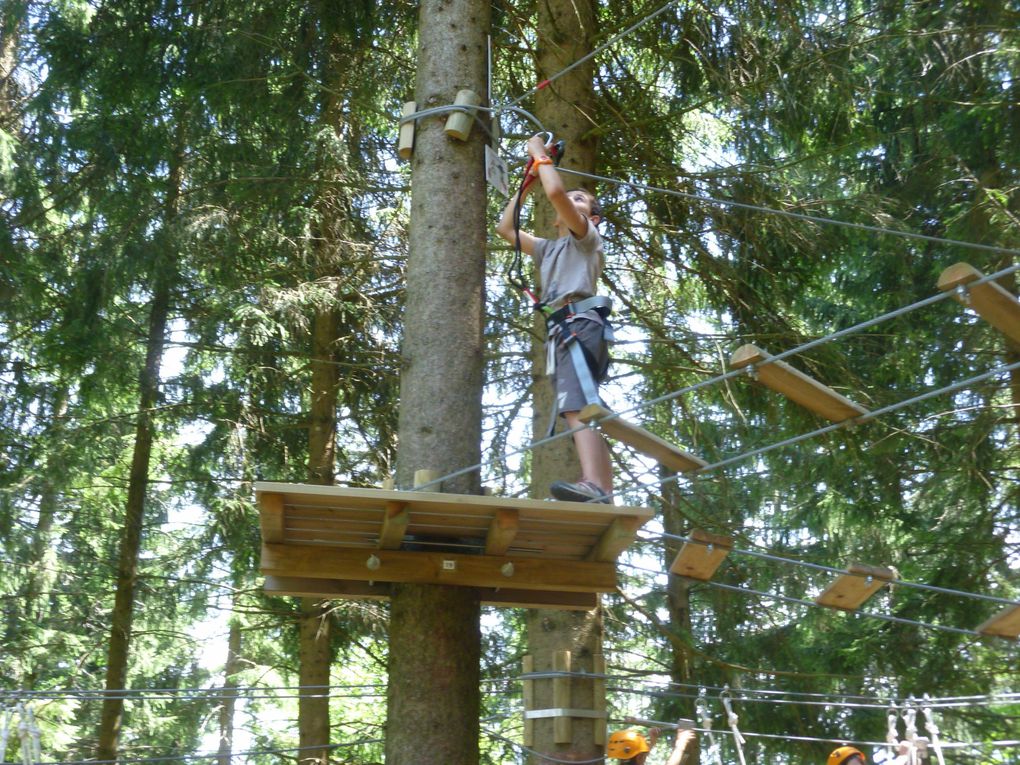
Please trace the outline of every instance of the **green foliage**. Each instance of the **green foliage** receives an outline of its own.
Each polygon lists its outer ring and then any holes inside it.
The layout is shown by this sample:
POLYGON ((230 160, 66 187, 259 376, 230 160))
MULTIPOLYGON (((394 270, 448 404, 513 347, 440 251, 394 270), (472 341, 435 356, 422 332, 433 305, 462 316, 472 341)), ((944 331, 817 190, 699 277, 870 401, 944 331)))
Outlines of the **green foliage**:
MULTIPOLYGON (((97 697, 68 690, 101 688, 151 300, 160 283, 172 288, 143 539, 123 743, 124 757, 169 757, 216 745, 220 698, 192 691, 224 685, 223 662, 204 653, 225 643, 224 613, 242 627, 238 743, 269 750, 296 746, 297 701, 284 691, 260 695, 242 689, 297 684, 296 605, 260 593, 258 516, 250 491, 254 479, 307 480, 312 323, 317 314, 334 316, 336 340, 328 361, 339 369, 337 481, 374 486, 394 465, 409 172, 394 159, 395 117, 412 88, 415 9, 406 3, 196 3, 136 0, 117 4, 29 3, 30 13, 0 29, 0 56, 16 49, 15 90, 4 87, 0 118, 0 556, 1 699, 20 689, 51 694, 35 704, 48 760, 91 757, 100 708, 97 697)), ((1007 3, 743 2, 679 3, 599 55, 591 133, 599 140, 600 173, 626 183, 601 185, 609 259, 605 282, 620 308, 613 397, 631 407, 718 376, 737 345, 751 341, 775 353, 927 298, 942 268, 965 259, 989 273, 1013 262, 1019 238, 1016 8, 1007 3), (1004 248, 995 254, 725 205, 727 201, 1004 248)), ((737 547, 840 569, 855 561, 894 566, 903 580, 1015 599, 1018 593, 1018 442, 1015 374, 778 449, 769 447, 827 423, 743 377, 715 383, 637 411, 633 417, 712 462, 765 448, 762 454, 674 485, 621 448, 619 482, 628 502, 655 504, 669 535, 700 528, 735 536, 737 547)), ((829 579, 819 571, 732 553, 716 580, 767 595, 663 581, 641 569, 669 565, 672 553, 658 539, 634 548, 621 597, 607 597, 607 654, 621 680, 609 699, 615 715, 692 716, 698 686, 891 699, 1016 691, 1016 648, 917 624, 973 629, 999 605, 898 585, 864 608, 906 620, 890 623, 777 600, 811 598, 829 579)), ((788 361, 874 411, 1016 360, 1018 349, 948 299, 813 349, 788 361)), ((508 458, 527 429, 530 322, 503 278, 510 254, 494 247, 488 258, 486 480, 508 495, 526 486, 532 454, 508 458)), ((333 693, 335 761, 382 760, 385 608, 346 602, 332 612, 338 661, 333 682, 371 688, 333 693)), ((777 735, 869 740, 885 738, 883 709, 740 702, 741 729, 777 735)), ((486 617, 484 728, 518 739, 521 615, 503 611, 486 617)), ((496 8, 494 102, 504 102, 532 87, 534 3, 496 8)), ((981 742, 1012 737, 1016 703, 941 712, 948 737, 981 742)), ((826 746, 762 738, 749 744, 755 757, 786 762, 824 757, 826 746)), ((604 41, 650 12, 645 3, 601 3, 599 25, 604 41)), ((534 125, 505 113, 503 153, 513 156, 534 125)), ((483 747, 487 762, 515 757, 513 746, 495 737, 483 747)))

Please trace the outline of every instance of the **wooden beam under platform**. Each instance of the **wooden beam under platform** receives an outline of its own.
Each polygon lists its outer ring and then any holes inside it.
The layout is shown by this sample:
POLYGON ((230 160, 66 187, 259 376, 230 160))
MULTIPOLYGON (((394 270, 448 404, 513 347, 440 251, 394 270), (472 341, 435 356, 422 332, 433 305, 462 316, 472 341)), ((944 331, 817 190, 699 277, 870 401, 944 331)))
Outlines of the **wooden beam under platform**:
MULTIPOLYGON (((373 582, 271 576, 265 576, 264 591, 269 595, 357 600, 389 600, 392 585, 387 582, 373 582)), ((595 593, 542 590, 522 590, 510 588, 475 588, 481 604, 501 607, 542 608, 589 611, 597 607, 599 595, 595 593)))

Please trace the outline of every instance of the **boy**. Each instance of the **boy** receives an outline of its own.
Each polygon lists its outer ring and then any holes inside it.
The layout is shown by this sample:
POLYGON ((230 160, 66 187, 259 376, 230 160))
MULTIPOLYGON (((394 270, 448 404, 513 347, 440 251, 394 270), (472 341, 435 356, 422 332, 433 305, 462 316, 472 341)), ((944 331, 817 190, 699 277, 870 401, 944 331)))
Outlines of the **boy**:
MULTIPOLYGON (((572 430, 582 425, 577 415, 587 402, 584 390, 587 383, 590 391, 604 375, 608 365, 608 352, 604 336, 605 320, 595 308, 574 313, 569 307, 594 296, 603 265, 602 241, 596 228, 601 219, 598 203, 593 194, 583 189, 566 190, 541 135, 535 135, 528 141, 527 149, 545 193, 556 213, 555 225, 559 234, 556 240, 541 239, 523 231, 519 233, 521 250, 532 257, 541 279, 543 302, 553 311, 565 309, 566 318, 551 323, 549 341, 555 353, 556 410, 572 430), (590 372, 586 380, 579 379, 571 349, 563 339, 583 345, 590 372), (564 337, 567 330, 572 338, 564 337)), ((600 432, 588 427, 573 434, 582 472, 580 479, 573 483, 560 480, 551 483, 550 492, 558 500, 611 503, 612 471, 608 448, 600 432)), ((511 244, 515 243, 513 212, 518 200, 514 196, 507 205, 497 228, 497 233, 511 244)), ((519 194, 526 196, 532 184, 519 194)))

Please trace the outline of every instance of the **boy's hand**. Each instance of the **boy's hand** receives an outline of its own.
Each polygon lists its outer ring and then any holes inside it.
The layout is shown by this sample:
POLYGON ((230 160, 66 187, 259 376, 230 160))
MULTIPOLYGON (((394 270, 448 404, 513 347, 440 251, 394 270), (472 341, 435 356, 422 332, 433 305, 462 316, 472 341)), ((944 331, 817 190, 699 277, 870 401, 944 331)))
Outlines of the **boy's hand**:
POLYGON ((527 144, 527 151, 532 158, 536 158, 548 155, 548 147, 545 142, 543 134, 536 134, 530 138, 527 144))

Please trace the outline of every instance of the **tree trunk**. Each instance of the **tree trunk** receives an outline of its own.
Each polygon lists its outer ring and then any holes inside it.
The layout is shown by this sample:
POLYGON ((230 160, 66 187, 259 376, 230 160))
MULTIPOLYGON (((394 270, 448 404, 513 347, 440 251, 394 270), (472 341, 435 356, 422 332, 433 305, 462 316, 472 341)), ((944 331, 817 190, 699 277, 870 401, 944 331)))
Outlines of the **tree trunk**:
MULTIPOLYGON (((447 115, 419 120, 412 166, 412 197, 399 426, 398 485, 410 486, 415 470, 428 469, 445 474, 480 462, 484 278, 487 225, 482 133, 476 124, 465 143, 447 137, 443 129, 447 115)), ((478 760, 478 718, 480 703, 480 607, 475 592, 465 588, 395 584, 391 598, 386 764, 474 765, 478 760)), ((486 93, 486 39, 490 26, 490 4, 485 0, 422 0, 419 15, 419 62, 415 99, 420 109, 452 104, 459 89, 470 89, 484 98, 486 93)), ((477 471, 430 489, 477 495, 481 486, 477 471)))
MULTIPOLYGON (((328 689, 332 662, 332 620, 327 603, 318 599, 301 598, 299 617, 299 672, 301 691, 299 701, 299 762, 309 765, 326 765, 329 760, 330 726, 328 689)), ((337 340, 337 318, 335 309, 325 308, 317 311, 313 321, 313 349, 309 444, 309 484, 333 485, 336 446, 338 373, 333 349, 337 340)), ((325 232, 332 231, 332 227, 323 225, 320 234, 319 267, 323 274, 328 273, 330 259, 325 251, 334 243, 325 232)))
MULTIPOLYGON (((591 173, 595 170, 595 140, 584 137, 591 132, 594 109, 593 66, 590 61, 556 80, 536 95, 536 116, 545 127, 567 143, 561 166, 591 173)), ((536 672, 552 668, 556 653, 570 650, 572 671, 593 671, 593 657, 602 653, 602 621, 600 613, 529 609, 526 620, 529 650, 536 672)), ((553 0, 539 4, 537 66, 537 80, 551 77, 592 50, 595 33, 595 3, 591 0, 553 0)), ((571 742, 557 744, 552 719, 535 719, 534 750, 562 758, 591 759, 602 755, 601 734, 605 722, 576 717, 571 724, 571 742)), ((532 497, 547 497, 549 484, 556 479, 575 480, 580 471, 572 439, 562 439, 536 449, 532 461, 532 497)), ((536 341, 532 349, 533 435, 536 440, 546 435, 553 403, 552 381, 545 371, 545 343, 536 341)), ((541 194, 535 193, 534 231, 539 235, 554 236, 552 210, 541 194)), ((574 680, 570 697, 577 708, 592 709, 593 703, 591 680, 574 680)), ((535 682, 537 708, 552 708, 551 682, 535 682)), ((536 316, 535 337, 545 337, 543 322, 536 316)), ((566 176, 567 188, 583 185, 566 176)), ((531 756, 532 763, 544 762, 541 757, 531 756)))
MULTIPOLYGON (((239 683, 237 677, 242 667, 241 653, 241 626, 236 618, 230 620, 228 638, 228 650, 224 670, 224 680, 222 688, 222 698, 219 716, 220 740, 217 758, 219 765, 231 765, 233 740, 234 720, 239 683)), ((235 611, 237 605, 235 596, 235 611)))
MULTIPOLYGON (((170 169, 163 227, 164 250, 158 253, 154 263, 153 296, 150 310, 145 363, 140 376, 139 409, 118 564, 115 600, 112 614, 105 686, 107 692, 126 689, 139 555, 145 512, 149 465, 155 432, 154 410, 159 398, 161 361, 165 345, 165 336, 177 266, 176 244, 170 231, 179 214, 179 205, 184 176, 184 117, 178 112, 175 116, 177 128, 176 147, 170 169)), ((98 760, 117 760, 119 735, 123 716, 123 696, 107 693, 102 707, 97 750, 98 760)))
MULTIPOLYGON (((136 584, 148 479, 148 471, 154 434, 154 410, 159 392, 160 365, 165 343, 165 332, 170 304, 170 276, 168 264, 157 278, 149 322, 146 361, 142 372, 139 410, 117 572, 115 601, 112 614, 105 686, 107 692, 126 689, 136 584)), ((109 694, 104 697, 96 758, 100 760, 116 760, 119 735, 123 717, 123 696, 109 694)))

